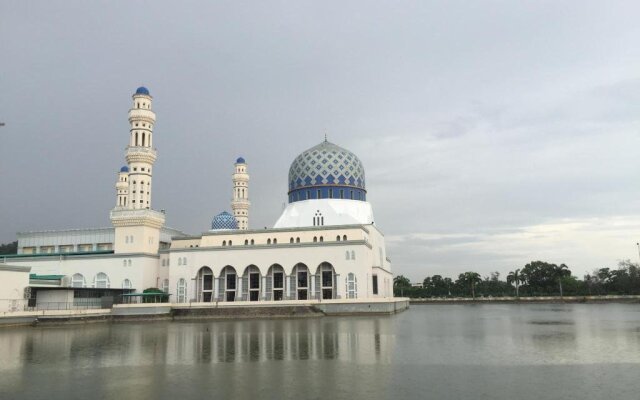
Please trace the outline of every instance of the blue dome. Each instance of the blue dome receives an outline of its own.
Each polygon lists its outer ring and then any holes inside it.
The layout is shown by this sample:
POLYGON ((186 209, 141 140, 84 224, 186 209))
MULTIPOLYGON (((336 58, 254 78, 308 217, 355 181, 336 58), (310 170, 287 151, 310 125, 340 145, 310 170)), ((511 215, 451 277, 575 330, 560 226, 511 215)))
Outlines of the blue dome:
POLYGON ((237 220, 229 213, 223 210, 223 212, 215 216, 212 221, 211 228, 213 230, 229 230, 238 229, 238 225, 237 220))
POLYGON ((135 93, 136 94, 150 95, 149 91, 146 87, 142 86, 138 88, 137 89, 135 93))
POLYGON ((343 148, 325 140, 325 141, 305 151, 295 158, 289 170, 289 202, 313 199, 334 198, 366 201, 365 171, 361 162, 355 154, 343 148))
POLYGON ((122 166, 120 170, 120 172, 127 172, 128 174, 129 170, 128 166, 122 166))
POLYGON ((239 157, 238 159, 237 157, 236 163, 245 163, 245 159, 243 157, 239 157))

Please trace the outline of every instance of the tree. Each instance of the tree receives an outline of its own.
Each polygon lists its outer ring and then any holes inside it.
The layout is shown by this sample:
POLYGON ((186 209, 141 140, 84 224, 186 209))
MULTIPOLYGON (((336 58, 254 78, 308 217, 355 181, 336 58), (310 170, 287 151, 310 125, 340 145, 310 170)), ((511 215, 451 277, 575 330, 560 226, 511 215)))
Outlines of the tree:
POLYGON ((394 283, 394 287, 398 288, 402 288, 411 287, 411 285, 410 280, 402 275, 399 275, 394 278, 393 283, 394 283))
POLYGON ((555 268, 553 272, 553 274, 556 278, 558 282, 560 291, 560 297, 563 297, 563 293, 562 282, 563 278, 571 276, 571 272, 565 264, 561 264, 560 266, 555 266, 555 268))
POLYGON ((10 243, 0 245, 0 254, 4 255, 7 254, 16 254, 17 252, 17 245, 18 243, 19 242, 15 241, 10 243))
POLYGON ((517 270, 509 272, 507 278, 507 283, 511 284, 515 284, 516 297, 519 297, 519 286, 522 278, 520 273, 520 269, 515 269, 517 270))
POLYGON ((459 279, 458 280, 461 284, 469 286, 471 289, 472 298, 475 299, 475 286, 482 281, 480 274, 470 271, 459 275, 459 279))

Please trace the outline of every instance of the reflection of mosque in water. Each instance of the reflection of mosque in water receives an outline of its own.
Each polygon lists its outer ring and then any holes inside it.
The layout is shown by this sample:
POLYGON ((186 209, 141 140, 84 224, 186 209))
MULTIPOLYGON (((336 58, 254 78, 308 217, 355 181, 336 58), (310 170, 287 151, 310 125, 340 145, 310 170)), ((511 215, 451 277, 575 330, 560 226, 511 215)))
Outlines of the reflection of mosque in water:
POLYGON ((126 325, 98 325, 85 327, 80 331, 71 328, 57 329, 47 329, 46 335, 22 332, 2 337, 0 348, 5 361, 0 367, 0 371, 21 368, 25 362, 47 363, 54 361, 56 365, 63 368, 65 364, 75 368, 79 365, 98 367, 120 367, 143 366, 158 364, 175 365, 210 363, 237 363, 288 360, 340 360, 359 364, 390 363, 394 338, 389 317, 374 318, 328 318, 288 320, 221 321, 201 323, 181 323, 126 325))

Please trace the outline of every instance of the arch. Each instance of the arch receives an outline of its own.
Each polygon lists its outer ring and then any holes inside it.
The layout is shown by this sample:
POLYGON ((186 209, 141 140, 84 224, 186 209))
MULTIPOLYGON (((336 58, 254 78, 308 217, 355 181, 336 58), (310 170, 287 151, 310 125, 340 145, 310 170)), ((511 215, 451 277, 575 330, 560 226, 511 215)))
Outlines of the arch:
POLYGON ((332 264, 323 261, 318 267, 315 274, 315 289, 316 297, 320 299, 332 299, 336 298, 336 274, 332 264))
POLYGON ((314 235, 313 240, 314 243, 317 242, 318 238, 315 236, 314 235))
POLYGON ((345 258, 346 260, 350 260, 350 252, 347 250, 345 253, 345 258))
POLYGON ((252 245, 256 244, 255 243, 254 239, 251 239, 250 244, 252 245))
POLYGON ((349 299, 356 299, 357 297, 357 279, 354 273, 353 274, 352 272, 347 275, 345 283, 346 291, 346 297, 349 299))
POLYGON ((343 235, 343 236, 342 240, 345 241, 347 241, 347 235, 343 235))
POLYGON ((319 238, 319 242, 323 242, 323 236, 320 236, 319 238))
POLYGON ((180 278, 177 283, 177 302, 179 303, 183 303, 187 302, 187 283, 185 279, 184 278, 180 278))
POLYGON ((228 245, 231 246, 232 246, 232 240, 229 240, 228 245))
POLYGON ((135 132, 135 146, 138 146, 138 132, 135 132))
POLYGON ((300 239, 298 236, 296 239, 296 243, 300 243, 300 239))
POLYGON ((146 143, 146 134, 143 132, 142 131, 141 144, 143 146, 147 145, 146 144, 145 141, 146 143))
POLYGON ((227 244, 226 240, 224 240, 223 239, 222 246, 226 246, 227 244))
POLYGON ((337 235, 336 237, 336 241, 340 241, 340 235, 337 235))
POLYGON ((274 264, 269 267, 266 278, 266 286, 264 291, 265 295, 264 296, 266 300, 279 301, 283 300, 285 297, 285 280, 286 274, 284 268, 278 264, 274 264))
POLYGON ((274 237, 273 242, 274 245, 277 244, 277 238, 275 238, 274 237))
POLYGON ((128 262, 128 266, 131 267, 132 266, 132 262, 131 259, 128 259, 127 262, 128 262))
POLYGON ((294 238, 292 237, 291 236, 290 241, 291 244, 294 243, 294 238))
POLYGON ((125 289, 130 289, 132 288, 132 284, 130 280, 127 278, 125 278, 122 283, 122 288, 125 289))
POLYGON ((202 266, 198 271, 196 277, 196 301, 201 302, 212 302, 214 299, 214 278, 213 271, 207 266, 202 266))
POLYGON ((104 272, 99 272, 99 273, 95 275, 93 282, 93 287, 96 288, 109 288, 110 286, 110 282, 108 277, 107 274, 103 273, 104 272))
POLYGON ((224 301, 231 302, 236 301, 237 281, 237 273, 234 267, 227 265, 222 270, 218 279, 219 282, 218 287, 218 297, 219 301, 224 301))
POLYGON ((71 287, 78 287, 83 288, 81 287, 86 287, 86 284, 85 279, 83 275, 79 273, 75 273, 72 277, 71 283, 72 283, 71 287))
POLYGON ((271 244, 271 240, 269 237, 267 240, 267 245, 270 245, 271 244))
POLYGON ((355 260, 355 252, 353 249, 351 252, 351 260, 355 260))
POLYGON ((248 245, 249 243, 248 239, 246 239, 245 238, 244 245, 248 245))
POLYGON ((242 300, 247 301, 257 301, 260 299, 260 295, 262 287, 261 282, 261 275, 260 271, 258 267, 252 264, 246 267, 243 273, 242 278, 242 283, 241 287, 242 291, 242 300))
POLYGON ((294 267, 290 276, 291 298, 298 300, 307 300, 309 297, 310 282, 309 269, 306 265, 302 263, 297 263, 294 267))
POLYGON ((180 256, 178 259, 178 266, 181 266, 182 264, 182 259, 180 256))

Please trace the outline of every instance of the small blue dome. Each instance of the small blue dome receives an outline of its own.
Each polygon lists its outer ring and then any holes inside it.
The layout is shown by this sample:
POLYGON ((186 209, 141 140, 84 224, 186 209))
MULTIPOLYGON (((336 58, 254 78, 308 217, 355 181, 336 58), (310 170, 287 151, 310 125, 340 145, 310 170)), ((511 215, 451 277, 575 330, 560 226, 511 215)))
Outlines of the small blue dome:
POLYGON ((138 88, 137 89, 135 94, 137 94, 150 95, 149 91, 146 87, 142 86, 138 88))
POLYGON ((120 172, 124 172, 128 173, 129 171, 129 170, 128 166, 122 166, 120 170, 120 172))
POLYGON ((223 212, 215 216, 212 221, 211 228, 213 230, 231 230, 238 229, 238 225, 237 220, 229 213, 223 210, 223 212))
POLYGON ((237 157, 236 163, 245 163, 245 159, 243 157, 239 157, 238 159, 237 157))

